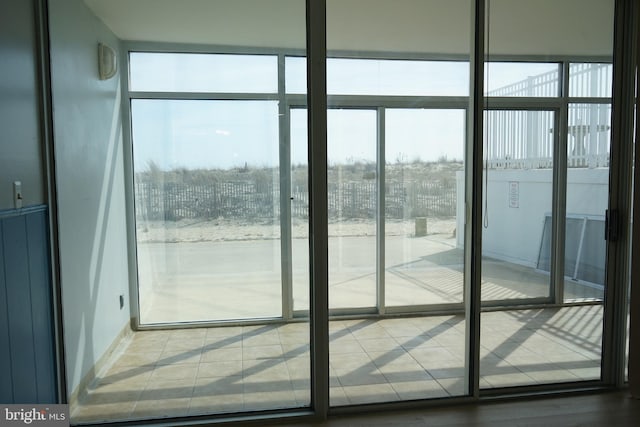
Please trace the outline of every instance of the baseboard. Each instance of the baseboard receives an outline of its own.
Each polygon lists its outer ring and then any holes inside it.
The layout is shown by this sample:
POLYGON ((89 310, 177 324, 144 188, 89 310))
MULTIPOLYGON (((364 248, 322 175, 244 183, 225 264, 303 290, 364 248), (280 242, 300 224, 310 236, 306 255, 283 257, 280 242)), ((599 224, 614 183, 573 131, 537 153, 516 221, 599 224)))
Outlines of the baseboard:
POLYGON ((108 363, 124 341, 127 338, 131 336, 133 332, 130 325, 130 322, 127 322, 108 348, 81 380, 78 385, 69 396, 68 400, 71 410, 77 405, 83 391, 85 391, 92 382, 107 368, 108 363))

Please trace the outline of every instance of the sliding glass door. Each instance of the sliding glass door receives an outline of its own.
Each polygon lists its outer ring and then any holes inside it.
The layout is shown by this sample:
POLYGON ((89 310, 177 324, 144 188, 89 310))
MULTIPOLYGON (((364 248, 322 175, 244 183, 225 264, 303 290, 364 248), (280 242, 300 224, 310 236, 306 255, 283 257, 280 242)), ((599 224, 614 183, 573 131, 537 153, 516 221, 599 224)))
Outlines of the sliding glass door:
POLYGON ((384 220, 385 272, 384 276, 385 296, 385 307, 438 306, 449 304, 461 304, 463 299, 464 243, 464 222, 461 215, 464 196, 464 175, 465 109, 385 109, 385 162, 384 166, 385 192, 384 220))
POLYGON ((551 229, 554 189, 558 187, 554 180, 554 148, 557 142, 557 116, 554 111, 536 110, 492 110, 485 113, 485 160, 483 177, 482 248, 482 300, 494 304, 548 300, 551 295, 551 277, 549 273, 551 260, 551 229))
POLYGON ((482 220, 482 302, 485 309, 480 318, 480 388, 487 389, 521 386, 530 389, 554 383, 568 383, 603 379, 603 357, 606 351, 604 297, 607 290, 605 224, 605 214, 610 205, 609 181, 617 172, 609 169, 610 143, 612 69, 597 58, 612 56, 614 1, 602 1, 595 7, 576 8, 576 2, 493 2, 487 7, 486 54, 489 60, 485 69, 485 103, 482 220), (505 50, 517 45, 522 56, 503 60, 505 50), (585 22, 590 22, 588 33, 595 37, 589 41, 584 36, 585 22), (591 55, 591 61, 579 62, 568 58, 581 58, 591 55), (554 21, 551 16, 572 17, 554 21), (509 31, 518 22, 518 31, 509 31))
POLYGON ((327 176, 329 233, 329 309, 375 308, 377 300, 376 286, 377 286, 376 238, 378 183, 376 178, 377 160, 377 110, 347 109, 332 109, 328 111, 327 126, 328 135, 327 148, 328 155, 327 176))

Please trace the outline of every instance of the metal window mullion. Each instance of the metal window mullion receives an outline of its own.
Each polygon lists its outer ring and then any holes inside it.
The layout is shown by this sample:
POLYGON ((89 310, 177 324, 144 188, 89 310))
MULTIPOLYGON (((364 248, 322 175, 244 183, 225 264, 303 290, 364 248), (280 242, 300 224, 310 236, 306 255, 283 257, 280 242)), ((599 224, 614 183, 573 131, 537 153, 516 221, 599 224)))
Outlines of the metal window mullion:
POLYGON ((306 0, 307 70, 308 106, 309 204, 310 233, 309 238, 310 281, 311 353, 311 406, 316 416, 321 419, 326 419, 329 408, 329 366, 328 283, 328 257, 327 166, 327 96, 326 73, 326 0, 306 0))
POLYGON ((570 64, 565 62, 562 68, 560 93, 562 102, 559 110, 554 111, 554 127, 556 131, 553 136, 553 156, 552 165, 553 175, 552 206, 552 224, 550 281, 550 297, 554 304, 561 304, 564 300, 565 255, 566 239, 566 206, 568 171, 568 134, 569 112, 568 101, 570 77, 570 64))
POLYGON ((429 316, 459 314, 464 314, 464 305, 461 303, 435 303, 433 304, 424 304, 402 305, 395 305, 388 307, 386 307, 385 314, 388 317, 399 314, 413 314, 427 316, 429 316))
MULTIPOLYGON (((122 45, 129 51, 157 53, 190 53, 213 54, 272 55, 283 54, 287 56, 305 57, 306 53, 305 49, 290 47, 268 47, 224 44, 213 44, 122 40, 122 45)), ((388 51, 336 49, 328 52, 328 58, 401 60, 468 62, 467 54, 434 52, 398 51, 392 52, 388 51)), ((611 60, 611 56, 605 55, 541 55, 519 54, 495 54, 487 55, 487 60, 498 62, 536 62, 549 63, 567 61, 579 63, 607 63, 611 60)))
POLYGON ((607 240, 607 258, 606 262, 604 324, 602 355, 602 382, 619 387, 624 384, 624 365, 626 338, 626 307, 628 302, 627 283, 629 268, 629 217, 631 210, 631 173, 634 133, 634 100, 632 96, 635 91, 636 41, 638 2, 633 0, 615 0, 615 15, 612 106, 611 144, 610 153, 609 211, 617 211, 619 215, 618 237, 615 241, 607 240))
POLYGON ((564 61, 559 64, 560 79, 560 83, 558 89, 558 96, 565 99, 569 96, 570 92, 570 85, 569 87, 570 79, 570 61, 564 61))
MULTIPOLYGON (((332 95, 328 102, 328 108, 333 108, 376 109, 380 107, 391 108, 422 108, 445 109, 465 109, 468 105, 468 97, 439 97, 407 96, 343 95, 332 95)), ((290 107, 302 108, 306 108, 307 104, 306 94, 287 94, 287 102, 290 107)))
POLYGON ((56 166, 54 144, 54 127, 52 97, 51 62, 49 43, 48 1, 43 0, 33 1, 34 15, 36 58, 36 78, 38 101, 38 113, 39 117, 42 153, 42 163, 45 185, 47 209, 48 243, 50 264, 49 268, 51 284, 50 295, 52 332, 54 336, 54 358, 51 362, 55 371, 55 383, 56 401, 50 403, 68 403, 69 399, 67 388, 67 376, 64 331, 64 320, 62 308, 62 285, 59 260, 60 256, 58 224, 58 205, 56 175, 56 166))
POLYGON ((561 104, 561 100, 556 97, 486 97, 491 104, 491 109, 514 110, 546 110, 559 108, 561 104))
MULTIPOLYGON (((629 336, 628 370, 629 388, 631 396, 637 399, 640 398, 640 287, 640 263, 634 262, 631 267, 630 277, 629 316, 628 332, 629 336)), ((637 259, 640 248, 640 144, 640 105, 638 95, 636 93, 635 116, 636 124, 633 180, 634 178, 632 208, 633 215, 632 220, 632 250, 631 259, 637 259)), ((636 70, 640 69, 640 30, 636 27, 636 44, 635 48, 636 54, 636 70)), ((636 22, 640 21, 640 8, 636 8, 636 22)), ((636 83, 640 76, 636 73, 636 83)))
POLYGON ((278 55, 278 92, 279 100, 278 104, 279 126, 279 165, 280 174, 279 178, 280 184, 279 201, 280 205, 281 251, 281 279, 282 317, 288 320, 293 317, 292 248, 291 213, 291 170, 290 119, 289 110, 285 101, 285 55, 278 55))
POLYGON ((465 108, 468 104, 468 96, 406 96, 384 95, 347 95, 337 94, 330 97, 329 104, 330 108, 340 107, 349 108, 376 108, 380 107, 393 108, 423 108, 446 109, 458 109, 465 108))
POLYGON ((611 104, 611 98, 599 97, 568 97, 566 102, 570 104, 611 104))
POLYGON ((556 130, 552 140, 552 151, 553 155, 551 163, 553 174, 553 184, 551 208, 551 246, 550 285, 549 294, 554 304, 561 304, 564 300, 564 270, 566 222, 567 210, 567 147, 569 135, 568 128, 568 104, 563 104, 559 111, 555 110, 554 126, 556 130))
POLYGON ((377 221, 376 244, 377 257, 376 258, 377 308, 380 315, 386 314, 385 285, 385 252, 386 248, 385 221, 386 221, 385 208, 386 191, 385 184, 385 166, 386 162, 385 155, 386 136, 385 132, 386 126, 386 110, 382 107, 377 110, 377 183, 378 188, 377 195, 377 221))
POLYGON ((263 56, 274 56, 280 54, 284 54, 290 56, 305 56, 305 50, 297 48, 287 48, 251 46, 241 45, 217 44, 188 43, 123 40, 122 42, 126 49, 133 52, 154 53, 180 53, 203 54, 221 54, 263 56))
POLYGON ((238 93, 216 92, 160 92, 138 91, 128 91, 127 93, 130 98, 141 99, 174 100, 210 100, 212 101, 227 100, 260 101, 279 101, 280 97, 279 93, 238 93))
POLYGON ((466 343, 465 362, 465 392, 475 398, 479 398, 480 338, 480 326, 482 239, 482 222, 483 134, 484 97, 483 92, 485 52, 485 0, 474 0, 471 17, 473 32, 471 43, 470 74, 470 93, 467 126, 465 181, 465 244, 464 251, 465 257, 464 276, 465 332, 466 343))
POLYGON ((141 318, 138 267, 136 213, 135 202, 135 173, 133 163, 133 145, 131 104, 133 99, 129 84, 129 50, 123 47, 120 54, 120 63, 125 65, 120 67, 120 84, 123 95, 121 99, 123 141, 124 146, 123 155, 123 162, 125 178, 125 193, 127 240, 127 248, 129 287, 129 298, 131 322, 132 329, 139 330, 141 326, 141 318))

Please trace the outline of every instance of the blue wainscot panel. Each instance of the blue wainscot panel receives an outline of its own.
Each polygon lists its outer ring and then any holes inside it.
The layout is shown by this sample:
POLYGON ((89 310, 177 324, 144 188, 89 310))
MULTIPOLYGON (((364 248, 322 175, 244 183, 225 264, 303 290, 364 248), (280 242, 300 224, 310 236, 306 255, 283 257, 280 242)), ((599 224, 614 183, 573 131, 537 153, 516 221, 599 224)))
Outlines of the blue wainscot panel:
POLYGON ((56 385, 54 355, 54 336, 50 266, 47 210, 45 206, 8 211, 0 211, 0 379, 0 403, 56 403, 56 385))

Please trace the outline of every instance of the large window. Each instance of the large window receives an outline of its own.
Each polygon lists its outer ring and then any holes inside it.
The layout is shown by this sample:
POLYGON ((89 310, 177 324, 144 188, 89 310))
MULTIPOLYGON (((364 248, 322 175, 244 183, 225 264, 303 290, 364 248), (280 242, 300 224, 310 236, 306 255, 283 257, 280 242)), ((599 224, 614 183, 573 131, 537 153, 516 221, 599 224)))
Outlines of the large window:
MULTIPOLYGON (((162 64, 171 72, 147 81, 133 73, 131 109, 137 231, 139 320, 143 325, 304 318, 309 312, 309 188, 307 109, 304 104, 306 58, 291 56, 196 55, 180 62, 178 55, 132 53, 131 68, 140 73, 145 60, 162 64), (177 76, 188 61, 215 69, 213 77, 181 83, 177 76), (246 61, 256 67, 234 75, 231 71, 246 61), (275 83, 284 71, 284 88, 275 83), (261 69, 260 77, 246 74, 261 69)), ((329 104, 327 119, 328 284, 330 313, 335 316, 392 313, 460 312, 463 307, 465 265, 464 256, 465 129, 468 62, 337 58, 327 61, 329 104), (437 84, 434 75, 446 76, 437 84)), ((606 74, 609 69, 601 64, 574 65, 566 62, 489 62, 486 66, 489 109, 484 113, 482 303, 495 309, 552 302, 561 294, 570 301, 602 301, 604 247, 598 238, 603 225, 593 199, 582 197, 581 190, 595 194, 591 178, 600 175, 607 187, 609 104, 562 102, 561 70, 571 69, 571 88, 588 74, 591 90, 585 96, 602 94, 602 77, 584 71, 589 65, 606 74), (567 147, 567 163, 557 165, 558 143, 567 147), (565 235, 565 258, 559 255, 554 235, 565 235), (566 186, 566 205, 557 205, 558 186, 566 186), (567 111, 566 138, 561 133, 561 111, 567 111)), ((332 405, 464 394, 465 350, 464 315, 411 322, 412 334, 433 336, 428 342, 405 337, 408 326, 389 322, 331 322, 332 405), (417 381, 399 375, 404 366, 417 381), (371 364, 371 371, 362 375, 353 374, 371 364)), ((483 315, 482 344, 492 352, 481 360, 483 387, 524 385, 558 372, 562 381, 591 377, 593 357, 583 374, 571 374, 571 365, 559 371, 549 363, 566 356, 564 347, 542 359, 531 350, 528 340, 546 342, 535 330, 521 347, 504 350, 497 335, 520 337, 518 326, 525 318, 533 318, 531 325, 562 324, 564 318, 544 310, 538 313, 519 311, 483 315), (541 366, 523 372, 512 353, 541 366), (505 362, 509 369, 495 368, 505 362)), ((601 316, 600 306, 575 310, 577 317, 592 309, 592 324, 601 316)), ((597 337, 587 337, 591 349, 597 337)))
POLYGON ((201 93, 206 92, 229 93, 277 93, 278 88, 277 79, 277 56, 271 55, 210 54, 133 52, 129 55, 130 85, 130 91, 153 92, 190 92, 201 93))
POLYGON ((485 64, 485 96, 491 96, 514 97, 557 97, 560 95, 559 88, 560 64, 556 63, 526 62, 498 62, 492 61, 485 64))
POLYGON ((278 106, 274 101, 148 100, 135 99, 131 102, 135 189, 140 322, 144 324, 279 317, 282 311, 280 249, 278 106))
MULTIPOLYGON (((327 93, 331 95, 346 95, 419 96, 467 96, 469 75, 468 62, 463 60, 456 61, 410 60, 388 60, 357 58, 327 58, 327 93), (440 77, 436 79, 430 77, 436 75, 440 77)), ((288 93, 303 93, 306 88, 306 59, 298 57, 287 57, 286 61, 287 71, 286 80, 288 93)))

